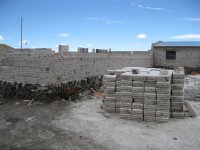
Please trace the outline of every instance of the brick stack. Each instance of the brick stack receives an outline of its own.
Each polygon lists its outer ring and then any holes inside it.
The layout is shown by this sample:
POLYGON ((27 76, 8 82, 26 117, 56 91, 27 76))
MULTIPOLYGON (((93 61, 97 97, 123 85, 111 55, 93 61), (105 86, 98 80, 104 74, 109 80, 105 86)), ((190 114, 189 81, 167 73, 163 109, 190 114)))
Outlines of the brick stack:
POLYGON ((183 68, 179 68, 175 71, 170 70, 148 69, 144 69, 138 70, 138 68, 134 68, 133 70, 129 70, 125 73, 121 70, 116 70, 112 73, 113 75, 106 76, 106 84, 105 105, 108 111, 115 112, 120 112, 120 117, 126 119, 139 120, 143 120, 147 122, 167 122, 170 117, 170 112, 172 117, 180 118, 184 117, 183 105, 184 93, 184 72, 183 68))
POLYGON ((121 88, 120 86, 121 92, 119 93, 121 93, 120 110, 120 114, 121 118, 128 119, 132 119, 132 74, 130 73, 123 73, 121 76, 121 88))
POLYGON ((115 113, 116 111, 116 97, 115 93, 116 89, 116 77, 118 76, 114 75, 104 75, 104 83, 105 87, 104 98, 103 102, 104 104, 104 108, 106 112, 115 113))
POLYGON ((173 71, 172 80, 172 87, 171 104, 171 113, 172 117, 177 118, 183 118, 184 116, 183 108, 184 92, 184 69, 182 68, 178 68, 177 70, 173 71))
POLYGON ((145 79, 144 94, 144 121, 151 122, 155 122, 156 116, 156 76, 149 76, 147 75, 145 79))
POLYGON ((133 74, 133 82, 132 93, 133 97, 132 110, 132 119, 135 120, 143 120, 143 112, 144 96, 144 80, 145 80, 144 76, 139 75, 137 74, 133 74))
POLYGON ((164 75, 162 75, 162 71, 160 76, 157 76, 157 85, 156 90, 157 96, 156 94, 157 98, 156 115, 156 122, 166 122, 168 121, 170 116, 169 112, 170 108, 170 102, 171 86, 171 77, 167 71, 165 71, 164 75))
MULTIPOLYGON (((116 94, 115 92, 116 96, 116 113, 120 113, 121 101, 121 74, 124 73, 124 70, 116 70, 115 73, 117 75, 116 80, 116 94)), ((126 89, 123 87, 122 85, 122 89, 126 89)))

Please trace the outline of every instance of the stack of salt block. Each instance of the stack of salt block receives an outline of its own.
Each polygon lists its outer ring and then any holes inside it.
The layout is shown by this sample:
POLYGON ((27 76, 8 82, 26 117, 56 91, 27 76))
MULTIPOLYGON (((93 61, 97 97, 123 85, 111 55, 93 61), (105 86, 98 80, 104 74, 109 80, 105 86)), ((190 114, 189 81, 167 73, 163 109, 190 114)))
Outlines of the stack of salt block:
MULTIPOLYGON (((115 92, 116 96, 116 113, 120 113, 121 101, 121 74, 125 72, 122 70, 116 70, 115 74, 117 75, 116 82, 116 94, 115 92)), ((123 87, 124 83, 122 86, 123 91, 124 89, 124 85, 123 87)))
POLYGON ((121 83, 120 91, 121 89, 120 95, 121 93, 120 110, 120 117, 124 119, 132 119, 132 74, 130 73, 123 73, 121 76, 121 82, 120 85, 121 83))
POLYGON ((137 74, 133 74, 132 91, 133 100, 132 107, 132 119, 135 120, 143 120, 143 112, 144 96, 144 83, 145 77, 137 74))
POLYGON ((144 92, 144 121, 151 122, 155 122, 156 120, 156 87, 157 83, 156 76, 152 76, 148 75, 145 77, 144 92))
POLYGON ((168 121, 170 116, 169 112, 170 108, 170 103, 171 87, 171 75, 167 72, 169 71, 161 71, 161 75, 157 76, 156 95, 157 97, 156 115, 156 122, 166 122, 168 121))
POLYGON ((170 111, 173 118, 174 117, 180 118, 184 117, 183 107, 184 91, 183 93, 184 85, 184 68, 179 68, 175 71, 160 70, 160 74, 143 73, 137 72, 138 73, 132 72, 125 72, 121 70, 111 70, 106 73, 111 75, 105 75, 104 78, 105 91, 104 96, 104 105, 107 112, 120 112, 120 116, 125 119, 142 120, 149 122, 168 122, 170 115, 170 111))
POLYGON ((183 108, 184 92, 184 69, 180 67, 180 68, 176 69, 178 70, 173 71, 172 80, 172 87, 171 104, 171 114, 173 118, 183 118, 184 116, 183 108))
POLYGON ((111 113, 115 113, 116 111, 116 97, 115 93, 116 89, 116 77, 118 76, 114 75, 104 75, 104 80, 105 88, 104 95, 104 99, 103 104, 104 102, 104 107, 105 111, 111 113))

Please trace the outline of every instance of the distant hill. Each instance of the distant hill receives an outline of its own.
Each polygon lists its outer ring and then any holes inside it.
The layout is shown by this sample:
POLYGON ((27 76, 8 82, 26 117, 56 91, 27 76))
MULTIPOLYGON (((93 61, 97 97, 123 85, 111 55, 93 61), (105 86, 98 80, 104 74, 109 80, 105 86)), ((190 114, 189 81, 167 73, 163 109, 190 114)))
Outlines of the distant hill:
POLYGON ((5 44, 0 44, 0 50, 14 50, 14 48, 9 46, 5 44))

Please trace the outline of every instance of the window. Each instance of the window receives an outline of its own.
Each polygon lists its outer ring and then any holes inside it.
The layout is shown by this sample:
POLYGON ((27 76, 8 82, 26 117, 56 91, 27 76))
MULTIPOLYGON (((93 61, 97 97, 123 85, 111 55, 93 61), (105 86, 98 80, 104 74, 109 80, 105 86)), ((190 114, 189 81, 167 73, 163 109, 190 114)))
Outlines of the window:
POLYGON ((176 59, 176 51, 166 51, 166 59, 167 59, 171 60, 176 59))

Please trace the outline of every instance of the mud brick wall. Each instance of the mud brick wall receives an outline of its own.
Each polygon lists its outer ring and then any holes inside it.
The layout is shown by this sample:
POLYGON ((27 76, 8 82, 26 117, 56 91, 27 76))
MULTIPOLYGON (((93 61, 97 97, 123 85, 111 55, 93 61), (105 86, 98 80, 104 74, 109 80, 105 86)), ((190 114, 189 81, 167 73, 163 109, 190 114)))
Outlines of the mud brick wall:
POLYGON ((79 80, 94 76, 104 75, 107 69, 112 69, 121 68, 127 66, 138 66, 151 67, 153 62, 153 56, 151 51, 145 52, 135 52, 132 54, 127 53, 119 54, 114 54, 110 53, 106 54, 88 53, 67 53, 64 55, 58 54, 48 50, 48 51, 43 50, 43 51, 24 50, 23 52, 15 51, 7 53, 0 53, 0 80, 5 81, 15 82, 15 81, 23 83, 41 84, 56 83, 66 83, 70 81, 79 80))
POLYGON ((142 70, 141 68, 135 68, 133 67, 128 69, 126 68, 115 70, 109 70, 106 72, 110 75, 104 75, 104 86, 105 92, 104 102, 105 110, 108 112, 113 112, 120 113, 120 117, 124 119, 135 120, 143 120, 147 122, 167 122, 170 117, 177 118, 183 118, 184 116, 183 106, 184 94, 183 90, 184 88, 184 69, 181 67, 174 71, 170 70, 166 70, 151 68, 146 68, 142 70), (134 73, 132 69, 136 70, 137 74, 134 73), (107 81, 111 81, 112 79, 112 83, 107 81))

